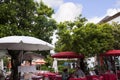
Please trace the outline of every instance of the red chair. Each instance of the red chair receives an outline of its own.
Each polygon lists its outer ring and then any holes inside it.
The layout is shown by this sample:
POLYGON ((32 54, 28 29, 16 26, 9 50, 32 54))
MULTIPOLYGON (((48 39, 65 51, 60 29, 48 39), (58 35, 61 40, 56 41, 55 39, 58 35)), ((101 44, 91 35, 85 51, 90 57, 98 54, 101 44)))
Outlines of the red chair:
POLYGON ((103 76, 101 76, 100 75, 99 80, 104 80, 103 76))
POLYGON ((62 80, 62 77, 60 76, 56 76, 55 80, 62 80))

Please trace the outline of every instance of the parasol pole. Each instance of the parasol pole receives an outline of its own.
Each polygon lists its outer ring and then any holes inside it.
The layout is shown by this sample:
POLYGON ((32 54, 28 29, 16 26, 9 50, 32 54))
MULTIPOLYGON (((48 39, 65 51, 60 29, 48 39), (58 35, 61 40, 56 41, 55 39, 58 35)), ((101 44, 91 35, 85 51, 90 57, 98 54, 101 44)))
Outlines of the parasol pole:
POLYGON ((23 51, 24 50, 21 50, 19 56, 20 60, 19 58, 20 62, 21 63, 22 63, 24 54, 23 51))
MULTIPOLYGON (((117 80, 118 80, 117 69, 115 63, 114 61, 114 63, 115 67, 115 72, 117 80)), ((115 57, 114 55, 114 60, 115 61, 115 57)))
MULTIPOLYGON (((19 54, 19 59, 20 65, 20 67, 23 60, 23 53, 24 55, 23 50, 21 50, 19 54)), ((21 71, 20 73, 18 68, 18 73, 19 79, 21 76, 21 71)))

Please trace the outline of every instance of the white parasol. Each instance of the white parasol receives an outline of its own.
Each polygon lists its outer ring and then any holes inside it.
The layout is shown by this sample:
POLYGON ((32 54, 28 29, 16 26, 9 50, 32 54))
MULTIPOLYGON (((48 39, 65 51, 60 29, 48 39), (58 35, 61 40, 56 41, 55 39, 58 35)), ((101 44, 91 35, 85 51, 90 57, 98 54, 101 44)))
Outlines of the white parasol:
POLYGON ((10 55, 11 54, 12 54, 11 58, 12 56, 12 63, 16 63, 13 65, 12 66, 12 70, 13 68, 12 73, 12 77, 10 77, 14 80, 18 80, 18 69, 17 71, 18 67, 17 69, 18 65, 17 62, 18 60, 16 59, 19 59, 15 57, 18 57, 11 52, 15 50, 18 50, 22 52, 20 53, 19 57, 23 57, 22 53, 24 52, 22 51, 33 51, 38 50, 39 51, 50 50, 54 48, 52 45, 47 42, 44 41, 40 39, 34 37, 24 36, 10 36, 6 37, 0 38, 0 50, 8 50, 10 55))
POLYGON ((41 55, 37 53, 33 52, 32 52, 28 51, 30 52, 25 52, 23 55, 23 60, 31 60, 38 59, 42 59, 45 58, 41 55))
POLYGON ((43 59, 37 59, 35 60, 34 58, 33 63, 33 64, 38 65, 45 64, 47 62, 43 59))
POLYGON ((47 42, 44 41, 40 39, 34 38, 36 37, 22 36, 10 36, 6 37, 0 38, 0 49, 15 50, 26 50, 30 51, 37 50, 41 51, 44 50, 49 50, 53 49, 53 46, 47 42))

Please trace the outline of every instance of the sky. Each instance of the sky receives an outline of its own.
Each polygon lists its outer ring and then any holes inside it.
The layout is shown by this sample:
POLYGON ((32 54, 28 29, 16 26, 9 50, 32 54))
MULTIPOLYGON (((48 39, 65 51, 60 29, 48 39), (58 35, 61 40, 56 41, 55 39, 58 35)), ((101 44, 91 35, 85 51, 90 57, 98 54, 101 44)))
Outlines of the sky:
MULTIPOLYGON (((42 0, 46 5, 48 5, 48 6, 53 8, 55 12, 52 16, 59 24, 59 22, 70 21, 74 21, 76 17, 78 17, 80 14, 87 19, 88 19, 88 23, 89 22, 97 23, 98 22, 106 16, 111 16, 116 13, 119 12, 120 12, 120 0, 42 0)), ((35 0, 39 2, 40 1, 42 1, 40 0, 35 0)))

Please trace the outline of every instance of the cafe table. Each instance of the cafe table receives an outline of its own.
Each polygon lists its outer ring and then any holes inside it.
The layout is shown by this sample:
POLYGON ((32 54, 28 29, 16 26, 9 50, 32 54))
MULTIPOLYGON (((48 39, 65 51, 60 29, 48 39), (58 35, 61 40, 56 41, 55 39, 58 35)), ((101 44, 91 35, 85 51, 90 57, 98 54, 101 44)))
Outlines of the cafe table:
POLYGON ((96 75, 88 75, 86 76, 87 80, 100 80, 100 76, 96 75))
POLYGON ((81 78, 71 78, 68 80, 87 80, 87 78, 85 77, 81 78))
POLYGON ((62 80, 62 75, 56 75, 54 79, 51 80, 62 80))
POLYGON ((43 80, 43 77, 41 76, 36 76, 32 77, 32 80, 43 80))
POLYGON ((104 77, 102 78, 105 80, 117 80, 116 74, 110 73, 106 74, 104 74, 100 75, 104 77))
POLYGON ((44 73, 38 73, 38 75, 41 75, 45 78, 43 79, 55 80, 62 80, 60 75, 57 74, 52 72, 46 72, 44 73))

